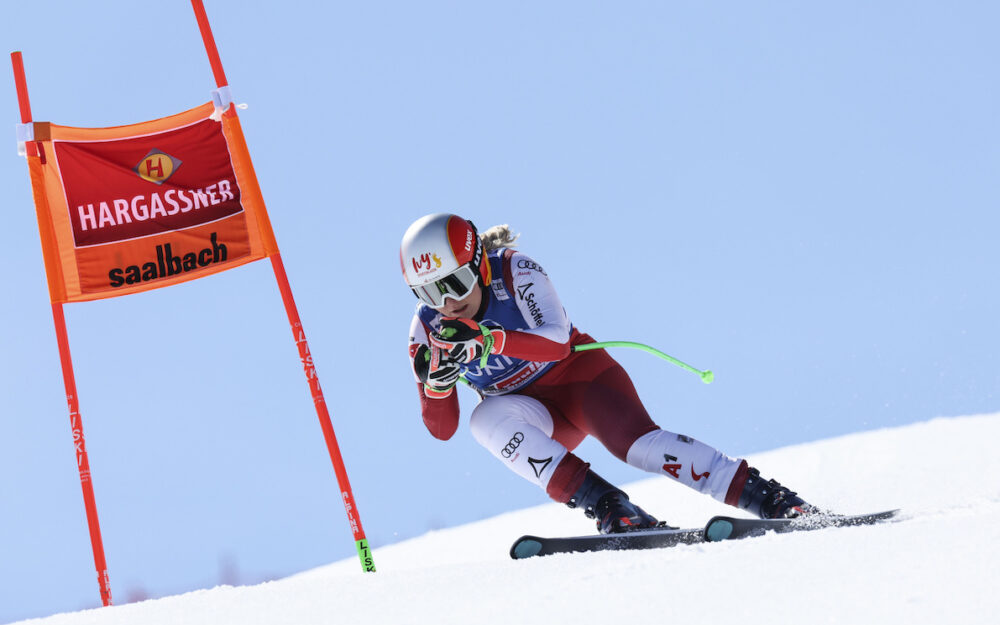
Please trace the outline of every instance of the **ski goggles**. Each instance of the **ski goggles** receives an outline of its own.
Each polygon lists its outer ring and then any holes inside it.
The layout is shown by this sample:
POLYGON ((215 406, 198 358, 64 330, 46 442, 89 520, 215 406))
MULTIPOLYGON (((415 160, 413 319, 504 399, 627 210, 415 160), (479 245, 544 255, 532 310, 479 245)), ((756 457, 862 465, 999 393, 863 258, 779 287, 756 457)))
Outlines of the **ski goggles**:
POLYGON ((478 279, 477 275, 470 265, 466 264, 443 278, 425 285, 410 288, 420 301, 433 308, 439 308, 443 306, 446 298, 461 300, 468 296, 478 279))

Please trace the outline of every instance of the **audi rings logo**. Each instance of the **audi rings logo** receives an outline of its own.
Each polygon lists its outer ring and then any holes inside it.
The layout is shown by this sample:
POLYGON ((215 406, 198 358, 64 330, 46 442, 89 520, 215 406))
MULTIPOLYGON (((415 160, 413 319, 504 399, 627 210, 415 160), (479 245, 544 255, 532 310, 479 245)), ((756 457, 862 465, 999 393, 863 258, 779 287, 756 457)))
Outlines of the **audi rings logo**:
POLYGON ((504 458, 510 458, 512 454, 516 451, 519 446, 524 439, 524 436, 522 432, 516 432, 511 438, 507 444, 503 449, 501 453, 504 458))

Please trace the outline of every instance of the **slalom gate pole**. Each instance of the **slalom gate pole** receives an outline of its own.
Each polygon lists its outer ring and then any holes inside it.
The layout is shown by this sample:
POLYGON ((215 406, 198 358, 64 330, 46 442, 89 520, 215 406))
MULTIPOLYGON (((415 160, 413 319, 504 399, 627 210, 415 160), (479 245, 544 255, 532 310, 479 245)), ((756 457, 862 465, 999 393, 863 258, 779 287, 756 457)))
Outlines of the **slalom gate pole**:
POLYGON ((702 381, 707 384, 711 383, 714 379, 714 374, 711 370, 702 371, 667 354, 650 346, 640 343, 628 341, 610 341, 585 344, 572 345, 571 350, 575 352, 597 349, 604 349, 610 347, 628 347, 642 350, 657 356, 681 368, 699 375, 702 381))
MULTIPOLYGON (((349 522, 362 568, 366 572, 375 572, 374 560, 365 535, 324 396, 280 254, 276 253, 270 256, 273 271, 275 275, 314 403, 340 490, 340 494, 349 522)), ((202 0, 191 0, 218 88, 228 85, 221 61, 202 0)), ((231 106, 224 114, 236 117, 236 106, 231 106)))
MULTIPOLYGON (((102 604, 107 607, 112 604, 111 588, 104 550, 84 434, 67 331, 62 303, 52 303, 52 310, 76 455, 90 537, 102 604)), ((32 119, 22 56, 19 51, 11 54, 16 89, 19 103, 21 123, 30 123, 32 119)), ((26 145, 28 157, 45 157, 39 150, 39 145, 35 142, 30 142, 26 145)), ((47 228, 46 224, 40 219, 39 228, 47 228)))
POLYGON ((76 451, 78 469, 82 488, 95 566, 97 574, 102 603, 105 607, 112 605, 112 599, 110 583, 92 480, 79 406, 74 374, 62 304, 54 303, 52 305, 69 412, 76 451))
POLYGON ((375 572, 374 560, 363 529, 346 470, 312 357, 293 297, 284 267, 279 253, 270 257, 288 317, 310 389, 340 490, 342 499, 351 529, 362 568, 366 572, 375 572))

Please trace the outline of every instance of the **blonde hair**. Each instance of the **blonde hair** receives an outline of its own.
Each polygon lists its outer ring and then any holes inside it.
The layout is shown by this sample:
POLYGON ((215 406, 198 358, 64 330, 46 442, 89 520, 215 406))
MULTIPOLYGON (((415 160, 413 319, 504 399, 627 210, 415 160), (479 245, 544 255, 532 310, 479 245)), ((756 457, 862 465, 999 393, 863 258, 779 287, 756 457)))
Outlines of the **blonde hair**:
POLYGON ((515 240, 521 235, 512 233, 509 225, 504 224, 502 225, 495 225, 479 235, 485 251, 489 251, 502 248, 511 248, 516 246, 515 240))

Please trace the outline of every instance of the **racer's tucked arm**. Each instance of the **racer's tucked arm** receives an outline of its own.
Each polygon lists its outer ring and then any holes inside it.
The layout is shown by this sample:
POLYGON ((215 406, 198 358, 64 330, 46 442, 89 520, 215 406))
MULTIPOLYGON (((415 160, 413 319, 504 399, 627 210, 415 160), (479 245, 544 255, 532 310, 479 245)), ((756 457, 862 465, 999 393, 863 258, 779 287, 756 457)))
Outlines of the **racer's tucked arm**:
POLYGON ((420 319, 415 315, 411 324, 409 344, 410 359, 417 385, 421 408, 422 419, 429 432, 436 438, 443 440, 449 440, 457 430, 459 424, 460 412, 457 394, 454 389, 454 383, 445 390, 437 390, 423 380, 418 372, 415 359, 418 353, 422 353, 430 348, 426 329, 420 319))

